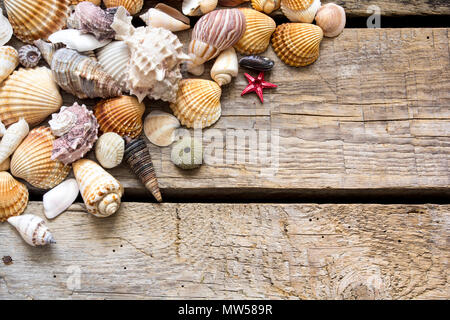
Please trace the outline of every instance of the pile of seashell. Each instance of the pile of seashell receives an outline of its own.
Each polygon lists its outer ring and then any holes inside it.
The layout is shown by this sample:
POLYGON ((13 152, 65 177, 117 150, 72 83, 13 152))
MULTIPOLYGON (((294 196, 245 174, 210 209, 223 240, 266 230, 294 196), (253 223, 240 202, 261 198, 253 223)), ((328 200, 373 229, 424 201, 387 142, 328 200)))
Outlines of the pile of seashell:
POLYGON ((141 15, 144 0, 136 0, 73 0, 4 0, 5 15, 0 8, 0 134, 3 138, 0 143, 0 222, 8 221, 17 229, 27 243, 33 246, 49 244, 55 242, 44 221, 35 215, 22 215, 28 203, 28 187, 19 178, 35 188, 49 190, 43 197, 44 214, 49 219, 54 219, 72 205, 80 193, 88 212, 97 217, 107 217, 119 211, 124 189, 121 183, 104 169, 113 169, 125 161, 157 201, 162 202, 162 198, 148 146, 143 136, 156 146, 163 147, 172 145, 171 161, 180 169, 196 169, 202 164, 203 154, 202 142, 189 136, 178 138, 180 126, 203 129, 212 126, 221 116, 222 87, 230 83, 238 74, 239 66, 262 72, 272 70, 275 61, 260 55, 272 44, 273 50, 285 64, 296 67, 310 65, 318 59, 322 36, 335 37, 343 31, 346 19, 344 8, 332 3, 322 6, 319 0, 182 0, 180 11, 161 2, 141 15), (157 110, 150 112, 143 121, 145 109, 144 98, 166 101, 173 114, 157 110), (92 110, 74 99, 72 105, 63 106, 61 89, 79 99, 99 99, 92 110), (190 17, 200 16, 193 28, 187 54, 175 32, 191 29, 190 17), (198 77, 204 73, 204 63, 216 58, 210 73, 212 80, 186 77, 185 70, 198 77), (277 25, 269 15, 279 8, 291 22, 277 25), (7 45, 14 35, 25 44, 19 50, 7 45), (136 27, 131 22, 137 13, 146 26, 136 27), (85 158, 92 149, 98 162, 85 158), (72 168, 75 179, 66 179, 72 168), (41 125, 50 116, 48 125, 41 125), (222 10, 218 6, 233 7, 222 10))

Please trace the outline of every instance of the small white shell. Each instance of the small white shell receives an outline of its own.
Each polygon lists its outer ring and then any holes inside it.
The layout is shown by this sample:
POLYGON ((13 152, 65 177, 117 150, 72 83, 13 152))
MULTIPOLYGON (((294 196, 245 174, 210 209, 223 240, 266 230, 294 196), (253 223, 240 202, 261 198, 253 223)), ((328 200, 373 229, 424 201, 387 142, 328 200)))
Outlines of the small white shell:
POLYGON ((0 8, 0 46, 2 46, 8 42, 11 38, 13 34, 13 30, 11 25, 8 19, 4 16, 2 12, 2 8, 0 8))
POLYGON ((6 160, 9 156, 13 154, 24 138, 28 135, 29 131, 29 127, 26 121, 22 117, 19 121, 11 125, 6 131, 0 143, 0 163, 6 160))
POLYGON ((168 146, 175 141, 175 130, 181 126, 179 120, 171 114, 157 110, 152 112, 145 118, 144 125, 144 131, 146 136, 150 142, 156 145, 161 147, 168 146))
POLYGON ((124 154, 125 144, 123 138, 119 135, 113 132, 107 132, 102 135, 97 141, 95 151, 96 157, 100 164, 105 168, 109 169, 113 168, 117 166, 122 162, 124 154))
POLYGON ((79 190, 78 185, 75 179, 68 179, 46 193, 44 194, 43 199, 43 203, 45 216, 49 219, 54 219, 62 213, 73 204, 79 194, 79 190))
POLYGON ((16 228, 22 237, 29 245, 34 246, 39 246, 56 243, 45 222, 43 219, 37 216, 29 214, 25 214, 20 216, 15 216, 8 219, 8 222, 16 228))
POLYGON ((151 8, 144 14, 139 17, 145 22, 147 26, 164 28, 170 31, 175 32, 189 29, 190 27, 189 19, 186 17, 179 11, 164 4, 160 3, 154 8, 151 8))
POLYGON ((182 7, 182 13, 188 16, 199 16, 208 13, 212 11, 217 7, 218 1, 219 0, 183 0, 182 7))
POLYGON ((238 76, 238 68, 239 68, 237 56, 234 48, 230 46, 230 48, 222 52, 216 60, 211 70, 211 76, 213 80, 217 82, 220 86, 228 84, 231 82, 232 78, 238 76))
POLYGON ((121 87, 123 91, 129 91, 126 84, 128 77, 128 63, 130 62, 131 58, 130 52, 127 44, 123 41, 114 41, 104 47, 99 49, 96 51, 97 59, 100 64, 105 72, 107 73, 117 81, 121 87))
POLYGON ((4 46, 0 47, 0 84, 13 72, 18 65, 19 63, 19 55, 16 49, 12 47, 8 46, 4 46))
POLYGON ((96 39, 94 35, 88 34, 83 34, 82 31, 74 29, 65 29, 56 32, 49 36, 49 41, 55 44, 57 43, 61 43, 65 44, 67 48, 75 50, 79 52, 84 52, 94 50, 103 47, 112 41, 108 39, 100 41, 96 39))

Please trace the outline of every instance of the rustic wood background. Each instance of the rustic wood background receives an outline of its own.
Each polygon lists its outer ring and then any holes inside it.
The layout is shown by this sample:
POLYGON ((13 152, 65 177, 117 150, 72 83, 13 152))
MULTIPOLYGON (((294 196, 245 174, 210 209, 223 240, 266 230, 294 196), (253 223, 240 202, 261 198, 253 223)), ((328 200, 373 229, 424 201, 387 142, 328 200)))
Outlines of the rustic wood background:
MULTIPOLYGON (((126 202, 115 216, 100 220, 86 214, 82 203, 75 204, 67 213, 48 223, 59 243, 49 248, 29 248, 9 224, 0 224, 0 257, 11 256, 13 264, 0 263, 0 299, 39 299, 202 298, 401 299, 450 298, 448 280, 449 234, 449 205, 309 204, 269 204, 287 199, 291 202, 306 195, 345 196, 358 203, 363 195, 376 194, 381 203, 384 197, 401 194, 413 200, 423 195, 450 196, 450 57, 448 28, 405 28, 401 29, 347 29, 336 39, 324 39, 319 60, 311 66, 299 69, 284 66, 270 47, 265 54, 276 61, 275 69, 265 76, 280 87, 265 93, 266 102, 262 105, 255 95, 239 96, 246 83, 242 70, 233 83, 224 88, 222 99, 223 117, 210 130, 224 137, 223 156, 210 157, 200 169, 190 172, 179 170, 170 161, 170 149, 149 145, 163 195, 176 203, 152 204, 153 199, 124 164, 110 172, 125 185, 125 200, 132 201, 140 200, 146 203, 126 202), (252 150, 248 144, 226 145, 224 139, 236 130, 249 129, 279 133, 279 165, 274 175, 261 175, 261 170, 268 167, 260 163, 220 163, 228 153, 247 158, 252 150), (205 199, 215 202, 224 200, 244 203, 254 197, 268 204, 250 204, 196 203, 205 199)), ((368 5, 379 5, 384 17, 409 16, 450 16, 450 4, 446 1, 366 1, 336 1, 345 7, 349 16, 367 16, 368 5)), ((147 112, 157 109, 169 110, 167 104, 146 100, 147 112)), ((41 202, 30 202, 26 213, 43 214, 41 202)), ((30 187, 31 197, 40 201, 43 191, 30 187)), ((186 46, 190 35, 189 31, 177 33, 186 46)), ((76 99, 63 93, 65 105, 71 105, 76 99)), ((14 38, 9 44, 19 48, 21 43, 14 38)), ((152 7, 157 1, 146 1, 146 7, 152 7)), ((210 62, 203 78, 209 78, 210 62)), ((92 107, 96 101, 80 101, 92 107)), ((167 2, 178 7, 180 2, 172 0, 167 2)))

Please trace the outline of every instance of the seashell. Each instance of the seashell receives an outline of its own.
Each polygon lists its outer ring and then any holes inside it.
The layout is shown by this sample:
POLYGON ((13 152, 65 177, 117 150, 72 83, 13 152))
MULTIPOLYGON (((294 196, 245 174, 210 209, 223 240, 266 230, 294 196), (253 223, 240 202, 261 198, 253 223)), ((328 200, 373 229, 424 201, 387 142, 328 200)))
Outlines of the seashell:
POLYGON ((140 102, 147 96, 157 100, 159 99, 171 102, 175 100, 176 93, 178 89, 178 83, 181 78, 180 63, 191 58, 182 52, 182 45, 177 36, 169 31, 162 28, 143 27, 135 29, 132 25, 123 8, 119 8, 112 27, 116 32, 116 38, 124 40, 127 44, 130 50, 131 58, 128 65, 127 75, 128 73, 127 85, 131 94, 136 95, 140 102))
POLYGON ((13 33, 13 30, 11 25, 7 18, 3 15, 3 12, 1 7, 0 9, 0 46, 2 46, 9 42, 12 37, 13 33))
POLYGON ((182 13, 188 16, 199 16, 208 13, 212 11, 217 7, 218 1, 219 0, 183 0, 182 7, 182 13))
POLYGON ((70 131, 75 125, 77 121, 77 115, 73 112, 65 110, 68 107, 62 107, 59 113, 52 114, 52 118, 49 122, 50 127, 54 136, 56 137, 60 137, 64 135, 70 131))
MULTIPOLYGON (((62 107, 60 112, 52 117, 53 122, 49 124, 54 126, 56 122, 61 116, 62 120, 57 122, 64 125, 64 119, 70 120, 66 122, 64 130, 55 130, 52 127, 52 131, 60 131, 57 133, 67 132, 53 142, 52 160, 58 160, 67 165, 83 157, 86 153, 90 151, 98 137, 97 135, 99 126, 93 112, 87 109, 85 105, 80 106, 76 101, 71 107, 62 107)), ((60 129, 62 128, 59 124, 56 128, 60 129)))
POLYGON ((122 136, 129 136, 133 138, 139 136, 142 131, 142 117, 145 111, 145 105, 139 102, 135 97, 127 96, 122 96, 122 97, 101 101, 96 106, 94 112, 102 132, 114 132, 122 136))
POLYGON ((95 153, 96 157, 99 162, 104 168, 111 169, 117 166, 122 162, 124 154, 125 144, 123 138, 119 135, 113 132, 107 132, 101 136, 98 140, 96 144, 95 153))
POLYGON ((144 14, 139 17, 145 22, 147 26, 164 28, 170 31, 175 32, 190 29, 190 22, 189 18, 185 17, 181 12, 163 3, 158 3, 155 7, 150 9, 144 14))
POLYGON ((180 82, 180 87, 177 94, 177 98, 176 102, 171 104, 170 106, 173 111, 175 116, 180 120, 181 124, 189 128, 204 128, 212 125, 221 117, 221 106, 220 101, 222 90, 215 82, 201 79, 185 79, 180 82))
POLYGON ((110 216, 120 209, 121 200, 124 190, 123 185, 99 165, 93 161, 85 159, 80 159, 73 164, 73 170, 83 199, 87 209, 93 215, 101 218, 110 216))
POLYGON ((0 84, 11 74, 18 65, 19 63, 19 58, 17 50, 15 48, 8 46, 4 46, 0 47, 0 84))
POLYGON ((16 180, 6 171, 2 171, 0 174, 0 222, 5 222, 8 218, 22 214, 26 207, 28 203, 29 194, 26 186, 22 183, 16 180))
POLYGON ((49 66, 51 66, 52 61, 54 53, 59 49, 64 48, 65 48, 65 44, 61 43, 52 44, 54 43, 48 43, 42 40, 36 40, 35 42, 34 40, 34 44, 40 51, 42 56, 49 66))
POLYGON ((10 168, 10 157, 6 158, 1 164, 0 162, 0 171, 8 171, 10 168))
POLYGON ((99 64, 100 64, 105 72, 112 76, 119 84, 123 91, 128 91, 126 82, 128 78, 128 64, 131 58, 130 52, 127 44, 123 41, 114 41, 106 46, 97 50, 96 53, 99 64))
POLYGON ((0 143, 0 163, 2 163, 10 157, 14 152, 20 144, 24 138, 28 135, 29 131, 29 127, 26 121, 22 117, 18 122, 13 124, 6 130, 2 139, 0 143))
POLYGON ((62 163, 51 159, 53 144, 55 139, 51 132, 50 128, 46 127, 39 127, 30 131, 28 135, 15 151, 11 159, 11 172, 13 176, 24 179, 32 185, 38 188, 47 189, 53 188, 64 180, 70 172, 70 166, 66 166, 62 163))
POLYGON ((158 202, 162 202, 162 198, 158 184, 157 178, 154 169, 151 157, 147 146, 144 140, 140 137, 132 140, 131 138, 125 137, 126 144, 125 149, 125 160, 130 166, 133 172, 140 178, 142 182, 145 186, 147 190, 149 190, 158 202))
POLYGON ((112 8, 121 6, 125 8, 129 13, 130 15, 134 15, 140 12, 143 6, 143 0, 103 0, 104 3, 107 8, 112 8))
POLYGON ((44 194, 43 199, 43 204, 45 216, 49 219, 54 219, 62 213, 73 204, 78 196, 79 192, 77 181, 74 179, 68 179, 46 193, 44 194))
POLYGON ((245 32, 245 16, 239 9, 223 9, 211 12, 201 17, 193 29, 191 41, 189 47, 189 53, 194 60, 188 64, 188 71, 197 75, 203 74, 203 64, 207 61, 212 59, 219 55, 224 50, 236 44, 241 39, 245 32))
POLYGON ((203 151, 202 142, 197 139, 193 139, 189 136, 186 136, 174 144, 171 153, 171 161, 178 167, 182 169, 188 170, 198 168, 203 162, 203 151))
POLYGON ((90 2, 98 6, 100 6, 101 2, 101 0, 70 0, 71 2, 71 6, 76 5, 82 2, 90 2))
POLYGON ((97 40, 96 37, 90 34, 84 34, 81 30, 73 29, 65 29, 56 32, 49 36, 49 41, 55 44, 58 43, 63 43, 67 48, 75 50, 79 52, 84 52, 94 50, 103 47, 109 43, 112 39, 101 40, 97 40))
POLYGON ((20 64, 26 68, 32 68, 36 67, 39 63, 41 59, 41 53, 38 48, 32 45, 25 45, 20 48, 18 52, 19 56, 19 60, 20 64))
POLYGON ((219 86, 225 85, 230 83, 233 77, 236 77, 238 73, 238 62, 236 53, 233 47, 231 47, 221 53, 216 60, 211 70, 211 78, 219 84, 219 86))
POLYGON ((272 39, 272 43, 274 50, 280 59, 288 65, 297 67, 302 66, 306 66, 315 62, 319 56, 320 44, 323 38, 323 33, 321 28, 311 24, 301 23, 288 23, 278 26, 272 39))
POLYGON ((239 10, 243 13, 246 19, 246 30, 243 36, 235 45, 236 50, 243 54, 255 54, 263 52, 267 49, 270 43, 270 39, 276 28, 276 24, 273 19, 265 14, 249 8, 240 8, 239 10))
POLYGON ((9 76, 0 87, 0 120, 7 126, 18 121, 22 116, 30 126, 37 125, 52 113, 57 111, 62 106, 62 98, 60 94, 51 71, 45 67, 30 69, 20 69, 9 76))
POLYGON ((281 9, 284 14, 289 20, 293 22, 297 22, 312 23, 318 10, 321 6, 321 0, 281 0, 281 9))
POLYGON ((44 220, 37 216, 29 214, 24 215, 15 217, 8 218, 8 222, 17 229, 23 239, 30 245, 34 247, 37 246, 42 246, 56 243, 44 220))
POLYGON ((237 6, 245 2, 251 1, 249 0, 219 0, 218 3, 220 6, 224 6, 233 7, 237 6))
POLYGON ((251 0, 252 6, 255 10, 269 14, 273 12, 274 11, 279 9, 281 4, 281 0, 251 0))
POLYGON ((274 66, 275 62, 272 60, 268 58, 263 56, 251 55, 252 56, 248 56, 242 57, 239 61, 239 65, 243 67, 259 71, 267 71, 271 70, 274 66))
POLYGON ((144 122, 144 131, 146 136, 150 142, 158 146, 163 147, 168 146, 174 142, 175 138, 175 131, 180 127, 180 123, 178 119, 172 115, 168 113, 157 110, 147 115, 144 122))
POLYGON ((346 22, 346 16, 344 8, 340 6, 333 3, 327 3, 321 7, 318 11, 315 19, 317 26, 321 27, 326 37, 336 37, 344 30, 346 22))
POLYGON ((65 27, 66 21, 68 15, 70 0, 48 0, 44 1, 40 0, 4 0, 4 3, 9 20, 14 30, 14 35, 24 42, 31 43, 35 40, 41 39, 45 39, 53 33, 65 27))

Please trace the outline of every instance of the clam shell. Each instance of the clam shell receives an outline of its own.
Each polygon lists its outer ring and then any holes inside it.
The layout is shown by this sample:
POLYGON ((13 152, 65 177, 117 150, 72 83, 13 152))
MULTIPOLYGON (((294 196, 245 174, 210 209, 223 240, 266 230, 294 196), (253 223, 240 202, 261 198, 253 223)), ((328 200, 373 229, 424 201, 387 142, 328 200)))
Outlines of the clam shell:
POLYGON ((132 15, 134 15, 140 12, 143 6, 144 1, 142 0, 103 0, 104 3, 107 8, 112 8, 122 6, 132 15))
POLYGON ((43 204, 45 216, 49 219, 54 219, 62 213, 74 203, 79 193, 78 185, 75 179, 68 179, 46 193, 44 194, 43 199, 43 204))
POLYGON ((266 57, 262 56, 254 55, 250 55, 252 56, 246 56, 242 57, 239 61, 239 65, 243 67, 259 71, 268 71, 272 69, 275 63, 274 61, 266 57))
POLYGON ((113 168, 117 166, 122 162, 124 154, 125 144, 123 138, 119 135, 113 132, 107 132, 100 137, 96 143, 95 152, 96 157, 100 164, 105 168, 109 169, 113 168))
POLYGON ((189 170, 197 168, 203 163, 203 149, 202 142, 197 139, 193 139, 189 136, 185 136, 179 141, 174 144, 171 153, 171 161, 178 167, 185 170, 189 170))
POLYGON ((61 162, 51 160, 54 138, 49 127, 39 127, 32 130, 16 150, 13 155, 11 161, 11 172, 13 176, 24 179, 32 185, 38 188, 47 189, 53 188, 64 180, 70 172, 70 166, 65 166, 61 162))
POLYGON ((12 47, 8 46, 4 46, 0 47, 0 84, 11 74, 18 65, 19 63, 19 58, 17 50, 12 47))
POLYGON ((145 106, 143 103, 139 103, 135 97, 127 96, 122 96, 122 97, 101 101, 96 105, 94 113, 96 117, 102 132, 114 132, 122 136, 128 136, 133 138, 139 136, 143 129, 142 118, 145 111, 145 106))
POLYGON ((11 217, 20 215, 25 209, 28 203, 29 194, 26 186, 15 179, 6 171, 2 171, 0 174, 0 222, 4 222, 11 217))
POLYGON ((180 123, 178 119, 172 115, 168 113, 157 110, 158 111, 153 111, 145 117, 144 126, 144 131, 146 136, 150 142, 158 146, 163 147, 168 146, 174 142, 175 138, 175 131, 180 127, 180 123))
POLYGON ((208 127, 215 123, 221 116, 221 107, 220 100, 222 91, 219 85, 212 81, 200 79, 185 79, 180 82, 180 86, 177 94, 177 98, 176 102, 171 104, 170 106, 173 111, 175 116, 180 120, 181 124, 189 128, 203 128, 208 127))
POLYGON ((65 29, 56 32, 49 36, 49 41, 55 44, 57 43, 61 43, 65 44, 67 48, 75 50, 79 52, 85 52, 97 49, 103 47, 112 41, 111 39, 97 40, 95 36, 88 34, 82 33, 82 30, 72 29, 65 29))
POLYGON ((119 84, 123 91, 128 91, 126 82, 128 77, 128 64, 131 58, 131 55, 127 44, 123 41, 114 41, 106 46, 97 50, 96 53, 99 64, 100 64, 105 72, 112 76, 119 84))
POLYGON ((30 126, 37 125, 52 113, 57 111, 62 105, 62 98, 51 71, 45 67, 31 69, 20 69, 16 71, 5 80, 0 87, 0 120, 7 126, 18 121, 22 116, 30 126))
POLYGON ((18 122, 9 126, 4 135, 0 143, 0 163, 2 163, 9 158, 20 144, 24 138, 28 135, 29 131, 29 127, 26 121, 22 117, 18 122))
POLYGON ((70 0, 48 0, 44 1, 40 0, 4 0, 4 3, 9 20, 14 30, 14 35, 24 42, 31 43, 35 40, 41 39, 45 39, 53 33, 65 27, 66 21, 68 15, 70 0))
POLYGON ((297 22, 312 23, 318 10, 321 6, 321 0, 281 0, 281 9, 285 15, 289 20, 293 22, 297 22))
POLYGON ((29 245, 34 246, 41 246, 56 243, 45 222, 43 219, 37 216, 29 214, 26 214, 21 216, 8 218, 8 222, 17 229, 21 236, 29 245))
POLYGON ((120 182, 107 172, 99 165, 93 161, 85 159, 77 160, 73 165, 73 169, 80 191, 88 212, 98 217, 107 217, 115 213, 120 208, 121 200, 124 190, 120 182))
POLYGON ((164 28, 170 31, 175 32, 190 29, 190 22, 189 18, 185 17, 182 13, 175 9, 162 3, 158 3, 155 8, 151 8, 144 14, 139 17, 145 22, 147 26, 164 28))
POLYGON ((0 7, 0 46, 2 46, 9 42, 13 34, 13 30, 11 25, 7 18, 3 15, 2 7, 1 9, 0 7))
POLYGON ((317 26, 321 27, 326 37, 336 37, 344 30, 346 22, 346 17, 345 10, 340 6, 333 3, 328 3, 321 7, 318 11, 316 17, 316 22, 317 26))
POLYGON ((320 44, 323 38, 323 33, 321 28, 311 24, 301 23, 287 23, 277 27, 272 39, 272 43, 274 50, 280 59, 288 65, 297 67, 302 66, 306 66, 315 62, 319 56, 320 48, 320 44))
POLYGON ((280 8, 281 0, 251 0, 252 7, 256 10, 262 12, 266 12, 264 13, 269 14, 276 10, 280 8))
POLYGON ((18 54, 19 52, 19 60, 20 64, 26 68, 32 68, 36 67, 39 63, 41 59, 41 54, 40 50, 36 47, 32 45, 25 45, 20 48, 18 54))
POLYGON ((270 17, 265 14, 249 8, 240 8, 239 10, 243 13, 246 19, 246 30, 243 36, 235 45, 236 50, 243 54, 249 55, 250 54, 256 54, 264 52, 268 47, 270 43, 270 39, 276 27, 275 21, 270 17))

